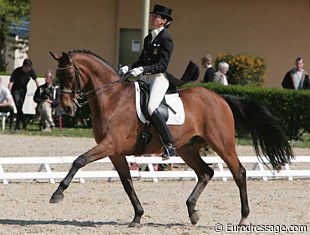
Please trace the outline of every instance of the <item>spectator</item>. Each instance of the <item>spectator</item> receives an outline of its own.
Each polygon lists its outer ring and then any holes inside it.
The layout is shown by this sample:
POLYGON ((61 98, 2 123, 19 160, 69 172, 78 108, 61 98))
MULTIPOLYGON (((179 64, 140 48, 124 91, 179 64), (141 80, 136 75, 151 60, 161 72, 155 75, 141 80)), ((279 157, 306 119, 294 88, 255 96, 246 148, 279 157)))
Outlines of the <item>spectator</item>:
POLYGON ((303 58, 300 57, 295 60, 295 65, 296 67, 287 72, 282 82, 282 87, 288 89, 293 89, 297 90, 302 89, 310 89, 310 85, 309 76, 305 70, 302 68, 304 67, 303 58))
POLYGON ((11 91, 15 105, 17 110, 17 114, 16 123, 15 129, 18 130, 20 129, 20 121, 22 121, 23 125, 23 129, 27 129, 27 124, 25 116, 22 109, 23 109, 23 105, 25 100, 25 98, 27 91, 27 85, 30 79, 30 77, 34 80, 37 86, 39 85, 36 74, 32 67, 32 61, 29 59, 25 59, 22 66, 15 69, 12 74, 10 79, 9 86, 9 90, 11 91))
POLYGON ((201 60, 201 63, 204 68, 206 68, 206 70, 203 81, 206 82, 213 82, 215 71, 215 70, 212 66, 213 60, 212 56, 209 54, 205 55, 201 60))
POLYGON ((12 96, 8 88, 2 86, 2 79, 0 76, 0 112, 10 112, 10 130, 14 129, 13 128, 14 108, 12 104, 14 103, 13 102, 12 96))
POLYGON ((226 86, 227 84, 228 86, 228 81, 226 75, 226 74, 229 69, 229 65, 225 62, 220 62, 218 66, 218 72, 215 73, 214 78, 214 82, 222 84, 226 86))
POLYGON ((48 70, 45 75, 45 84, 44 84, 40 86, 36 89, 34 97, 34 101, 38 104, 37 107, 37 112, 39 113, 41 121, 40 120, 40 125, 42 131, 51 131, 52 128, 55 127, 52 116, 52 108, 54 108, 59 105, 58 93, 58 89, 54 87, 53 80, 53 74, 51 70, 48 70), (54 93, 56 93, 56 97, 54 97, 54 93))

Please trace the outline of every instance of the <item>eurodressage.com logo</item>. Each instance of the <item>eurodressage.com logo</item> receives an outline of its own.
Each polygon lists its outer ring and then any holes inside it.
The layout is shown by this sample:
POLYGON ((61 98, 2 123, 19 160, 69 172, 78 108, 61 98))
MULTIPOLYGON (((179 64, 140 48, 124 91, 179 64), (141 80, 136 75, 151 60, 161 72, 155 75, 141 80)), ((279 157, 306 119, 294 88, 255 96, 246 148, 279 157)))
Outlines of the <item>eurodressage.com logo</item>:
POLYGON ((309 230, 308 229, 307 225, 255 225, 251 224, 242 226, 231 224, 227 224, 225 225, 218 223, 213 227, 214 232, 219 233, 223 232, 230 233, 272 233, 276 234, 285 233, 305 233, 309 230))

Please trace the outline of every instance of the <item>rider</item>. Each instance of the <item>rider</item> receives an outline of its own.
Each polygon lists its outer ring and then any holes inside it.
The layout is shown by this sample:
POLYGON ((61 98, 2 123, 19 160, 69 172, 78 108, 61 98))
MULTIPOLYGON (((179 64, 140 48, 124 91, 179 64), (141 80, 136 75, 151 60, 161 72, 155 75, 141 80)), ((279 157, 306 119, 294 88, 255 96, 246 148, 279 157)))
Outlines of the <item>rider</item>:
POLYGON ((155 5, 153 11, 151 12, 151 24, 152 30, 150 34, 145 37, 143 50, 137 62, 131 65, 122 67, 120 69, 120 74, 130 73, 135 77, 142 75, 139 79, 150 85, 150 97, 148 105, 148 112, 151 117, 151 119, 158 131, 164 144, 165 150, 161 156, 165 159, 176 155, 175 152, 174 142, 163 117, 157 109, 162 101, 169 86, 169 81, 167 77, 166 72, 171 56, 173 49, 173 42, 166 29, 174 19, 171 16, 172 9, 159 5, 155 5))

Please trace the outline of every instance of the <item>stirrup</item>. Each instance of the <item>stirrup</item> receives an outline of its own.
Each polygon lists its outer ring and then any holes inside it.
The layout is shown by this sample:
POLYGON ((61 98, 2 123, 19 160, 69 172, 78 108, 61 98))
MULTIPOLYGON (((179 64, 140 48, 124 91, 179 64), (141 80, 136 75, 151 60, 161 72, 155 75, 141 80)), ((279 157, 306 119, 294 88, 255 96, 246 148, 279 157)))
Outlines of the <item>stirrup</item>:
POLYGON ((160 158, 161 156, 163 161, 168 160, 171 158, 169 157, 174 157, 176 156, 175 147, 174 148, 173 144, 169 144, 162 146, 164 147, 164 151, 161 155, 160 153, 160 158))

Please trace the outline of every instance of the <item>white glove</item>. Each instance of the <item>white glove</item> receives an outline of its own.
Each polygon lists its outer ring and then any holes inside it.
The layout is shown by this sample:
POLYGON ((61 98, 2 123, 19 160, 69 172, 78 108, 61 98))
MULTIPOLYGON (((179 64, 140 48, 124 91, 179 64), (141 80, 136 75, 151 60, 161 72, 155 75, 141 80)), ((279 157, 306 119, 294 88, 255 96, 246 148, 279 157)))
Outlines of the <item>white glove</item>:
POLYGON ((127 65, 122 67, 119 69, 119 74, 122 75, 126 74, 129 70, 129 68, 127 65))
POLYGON ((135 68, 130 71, 131 74, 135 77, 136 77, 143 73, 143 67, 137 67, 139 68, 135 68))

